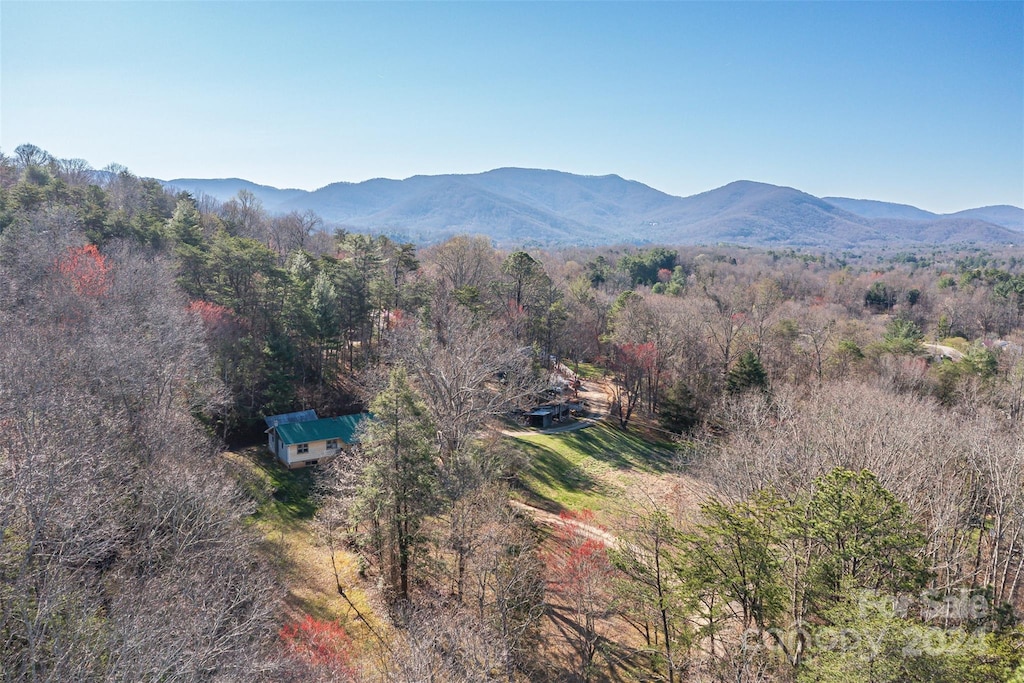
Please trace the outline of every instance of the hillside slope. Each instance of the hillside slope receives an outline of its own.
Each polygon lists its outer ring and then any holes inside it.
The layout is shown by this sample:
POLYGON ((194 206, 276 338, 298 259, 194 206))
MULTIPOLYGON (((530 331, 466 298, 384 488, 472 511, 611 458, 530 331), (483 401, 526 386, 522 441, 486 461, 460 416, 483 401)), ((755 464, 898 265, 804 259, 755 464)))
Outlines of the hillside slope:
POLYGON ((966 219, 984 222, 1017 231, 1024 231, 1024 209, 1007 205, 981 207, 948 214, 939 214, 923 210, 910 205, 870 200, 833 197, 825 197, 824 200, 837 207, 866 218, 909 220, 932 222, 946 220, 959 220, 966 219))

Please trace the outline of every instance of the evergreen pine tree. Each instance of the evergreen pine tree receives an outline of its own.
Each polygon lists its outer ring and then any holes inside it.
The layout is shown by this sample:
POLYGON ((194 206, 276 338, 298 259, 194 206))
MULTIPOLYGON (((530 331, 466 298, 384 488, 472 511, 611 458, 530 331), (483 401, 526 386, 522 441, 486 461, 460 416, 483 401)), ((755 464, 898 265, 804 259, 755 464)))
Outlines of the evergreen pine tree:
POLYGON ((761 362, 752 351, 746 351, 738 360, 736 364, 729 372, 727 378, 727 388, 730 393, 738 394, 751 389, 758 389, 766 392, 768 388, 768 379, 767 374, 761 362))
POLYGON ((662 428, 675 433, 682 433, 687 432, 696 426, 700 420, 699 409, 697 399, 684 381, 677 381, 661 398, 658 405, 658 419, 662 428))
POLYGON ((361 446, 367 460, 363 474, 356 513, 371 525, 370 544, 380 560, 382 570, 395 599, 400 602, 408 601, 411 573, 418 551, 427 542, 422 525, 428 516, 435 513, 440 505, 439 476, 433 439, 436 432, 424 404, 409 384, 404 368, 399 367, 392 371, 388 385, 370 405, 371 415, 361 446))

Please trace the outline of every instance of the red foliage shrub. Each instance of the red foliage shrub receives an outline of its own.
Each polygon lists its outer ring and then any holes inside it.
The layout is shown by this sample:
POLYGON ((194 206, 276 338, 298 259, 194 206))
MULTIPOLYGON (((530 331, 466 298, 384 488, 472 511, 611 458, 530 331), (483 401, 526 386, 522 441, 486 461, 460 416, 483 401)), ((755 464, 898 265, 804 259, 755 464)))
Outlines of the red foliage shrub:
POLYGON ((200 300, 194 300, 189 305, 188 310, 200 316, 211 339, 218 339, 232 336, 239 326, 238 321, 232 311, 223 306, 200 300))
POLYGON ((286 624, 280 631, 279 635, 290 654, 310 665, 329 669, 340 677, 351 677, 355 674, 352 665, 353 646, 351 638, 342 626, 334 622, 317 620, 308 615, 301 622, 286 624))
POLYGON ((579 522, 584 524, 593 525, 595 517, 594 512, 586 508, 578 511, 568 510, 562 510, 559 514, 559 518, 565 523, 579 522))
POLYGON ((82 296, 97 297, 104 295, 108 290, 110 285, 109 278, 110 267, 103 255, 99 253, 95 245, 90 244, 82 247, 69 249, 65 256, 57 260, 56 265, 58 272, 62 274, 71 285, 75 292, 82 296))
POLYGON ((591 537, 592 532, 586 527, 603 528, 594 523, 595 515, 591 510, 585 509, 576 512, 567 510, 560 512, 559 517, 562 523, 555 536, 558 546, 562 549, 548 556, 549 569, 556 583, 560 583, 577 588, 596 576, 604 577, 611 569, 606 552, 608 547, 602 540, 591 537))
POLYGON ((416 323, 416 318, 401 309, 393 309, 388 312, 387 324, 389 329, 396 329, 407 328, 416 323))

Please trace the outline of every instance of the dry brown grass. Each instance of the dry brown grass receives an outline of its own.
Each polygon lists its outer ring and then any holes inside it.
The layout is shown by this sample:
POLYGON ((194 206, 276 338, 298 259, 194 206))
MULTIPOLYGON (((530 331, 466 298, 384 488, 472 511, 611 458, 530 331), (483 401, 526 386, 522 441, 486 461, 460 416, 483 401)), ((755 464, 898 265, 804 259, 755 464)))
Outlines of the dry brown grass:
POLYGON ((352 608, 338 593, 335 575, 335 565, 346 594, 361 612, 372 619, 380 612, 371 598, 371 592, 360 577, 358 557, 340 548, 333 553, 317 532, 313 511, 316 507, 312 495, 313 472, 309 470, 286 470, 260 445, 222 454, 237 468, 240 480, 257 501, 257 510, 250 521, 263 537, 262 549, 282 584, 283 596, 282 621, 299 621, 307 614, 319 619, 339 622, 354 633, 365 628, 356 618, 352 608))

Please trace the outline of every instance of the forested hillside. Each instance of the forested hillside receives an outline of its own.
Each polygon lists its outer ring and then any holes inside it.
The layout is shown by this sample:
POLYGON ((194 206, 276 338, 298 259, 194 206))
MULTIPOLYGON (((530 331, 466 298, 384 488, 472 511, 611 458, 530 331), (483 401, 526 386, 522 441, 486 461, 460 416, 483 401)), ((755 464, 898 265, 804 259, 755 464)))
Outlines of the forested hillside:
POLYGON ((664 246, 497 250, 486 237, 459 235, 427 247, 341 230, 327 231, 315 212, 268 213, 249 190, 223 202, 174 193, 121 167, 102 174, 26 144, 0 160, 0 514, 0 675, 4 680, 695 681, 1022 681, 1024 561, 1024 250, 955 247, 841 252, 664 246), (264 416, 312 408, 322 416, 369 412, 358 446, 315 468, 288 472, 265 451, 264 416), (529 426, 531 409, 573 398, 573 414, 551 428, 529 426))

